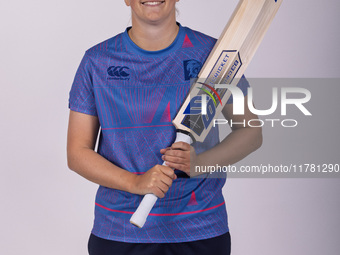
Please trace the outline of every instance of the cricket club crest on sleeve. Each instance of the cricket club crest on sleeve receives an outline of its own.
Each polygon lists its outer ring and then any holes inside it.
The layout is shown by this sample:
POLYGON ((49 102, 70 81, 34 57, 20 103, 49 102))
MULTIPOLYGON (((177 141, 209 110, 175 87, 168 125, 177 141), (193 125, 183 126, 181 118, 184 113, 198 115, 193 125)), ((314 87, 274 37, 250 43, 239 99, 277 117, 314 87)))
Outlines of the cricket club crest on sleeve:
POLYGON ((117 65, 119 66, 112 66, 108 67, 107 72, 108 76, 107 79, 110 80, 130 80, 130 68, 126 66, 121 66, 117 65))
POLYGON ((202 63, 196 60, 192 59, 191 60, 187 60, 183 61, 184 69, 184 76, 186 81, 191 79, 192 78, 197 78, 200 71, 202 67, 202 63))

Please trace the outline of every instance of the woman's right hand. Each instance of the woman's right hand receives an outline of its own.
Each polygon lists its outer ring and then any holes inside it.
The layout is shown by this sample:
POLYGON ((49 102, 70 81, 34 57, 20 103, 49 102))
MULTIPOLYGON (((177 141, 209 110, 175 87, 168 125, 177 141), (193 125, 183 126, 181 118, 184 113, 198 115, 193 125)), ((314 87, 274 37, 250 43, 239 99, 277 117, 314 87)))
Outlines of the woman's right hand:
POLYGON ((132 193, 142 195, 153 193, 155 195, 160 198, 164 197, 166 192, 168 191, 172 184, 173 180, 178 179, 173 169, 169 167, 161 165, 156 165, 150 169, 142 175, 138 175, 134 178, 133 189, 132 193))

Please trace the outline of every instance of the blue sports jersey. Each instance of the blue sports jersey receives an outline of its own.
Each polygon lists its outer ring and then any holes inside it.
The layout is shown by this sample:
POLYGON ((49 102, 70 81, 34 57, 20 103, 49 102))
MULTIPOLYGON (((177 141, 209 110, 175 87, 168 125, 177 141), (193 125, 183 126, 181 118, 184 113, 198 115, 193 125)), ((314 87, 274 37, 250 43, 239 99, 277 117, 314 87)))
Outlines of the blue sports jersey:
MULTIPOLYGON (((98 149, 98 153, 119 167, 136 174, 142 174, 157 164, 162 164, 160 149, 170 146, 175 139, 176 131, 171 123, 189 91, 191 78, 195 78, 216 41, 210 37, 180 25, 179 32, 174 42, 166 49, 152 52, 141 49, 131 41, 126 31, 89 49, 85 54, 79 67, 70 93, 69 106, 71 110, 99 117, 101 132, 98 149)), ((228 225, 226 209, 222 191, 226 179, 202 179, 178 178, 166 194, 165 198, 159 199, 152 210, 144 227, 140 229, 129 223, 129 219, 140 203, 142 196, 100 186, 96 195, 95 208, 95 219, 92 233, 99 237, 116 241, 140 243, 159 242, 184 242, 210 238, 224 234, 228 231, 228 225)), ((197 145, 195 152, 199 153, 216 145, 219 141, 217 128, 213 128, 203 146, 197 145)), ((245 80, 240 86, 244 90, 248 85, 245 80)))

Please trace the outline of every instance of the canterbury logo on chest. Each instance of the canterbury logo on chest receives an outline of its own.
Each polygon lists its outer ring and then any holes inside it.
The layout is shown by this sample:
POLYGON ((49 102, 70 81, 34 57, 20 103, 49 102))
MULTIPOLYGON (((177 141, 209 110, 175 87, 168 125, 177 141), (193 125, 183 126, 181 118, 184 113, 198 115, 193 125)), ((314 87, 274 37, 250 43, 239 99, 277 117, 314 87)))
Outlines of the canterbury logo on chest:
POLYGON ((126 66, 110 66, 107 70, 108 78, 106 79, 111 80, 130 80, 130 71, 129 73, 130 68, 126 66))

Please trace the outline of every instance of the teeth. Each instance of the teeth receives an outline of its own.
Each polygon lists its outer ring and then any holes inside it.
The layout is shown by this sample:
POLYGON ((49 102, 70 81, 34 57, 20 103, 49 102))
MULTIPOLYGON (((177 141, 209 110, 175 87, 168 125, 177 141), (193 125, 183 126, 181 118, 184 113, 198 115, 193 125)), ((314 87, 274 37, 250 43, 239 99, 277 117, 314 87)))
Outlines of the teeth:
POLYGON ((154 1, 156 2, 145 2, 142 4, 147 5, 154 6, 162 3, 164 1, 158 1, 160 2, 154 1))

